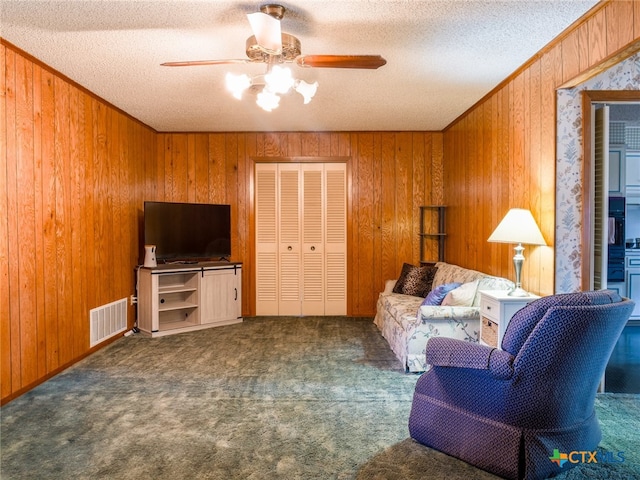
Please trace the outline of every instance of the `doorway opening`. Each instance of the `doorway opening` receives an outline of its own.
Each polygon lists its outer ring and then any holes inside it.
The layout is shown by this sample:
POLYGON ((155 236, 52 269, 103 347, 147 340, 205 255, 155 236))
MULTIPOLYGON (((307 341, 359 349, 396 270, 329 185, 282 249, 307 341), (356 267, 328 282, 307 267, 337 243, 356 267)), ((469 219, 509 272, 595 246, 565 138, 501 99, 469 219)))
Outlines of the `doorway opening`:
MULTIPOLYGON (((588 248, 583 248, 582 283, 584 289, 612 288, 618 291, 620 295, 634 299, 640 306, 640 242, 635 241, 640 237, 640 138, 636 139, 640 134, 640 91, 583 91, 583 159, 583 245, 588 248), (619 234, 622 234, 623 268, 622 275, 618 276, 615 268, 611 271, 609 250, 619 250, 619 234), (623 224, 622 233, 615 230, 619 223, 611 212, 610 207, 621 202, 623 206, 613 210, 622 212, 623 224), (601 240, 598 247, 598 235, 601 240)), ((606 369, 604 379, 604 391, 620 393, 640 393, 640 355, 637 350, 640 343, 640 307, 637 306, 615 347, 606 369)))
MULTIPOLYGON (((635 135, 640 135, 640 91, 583 91, 583 156, 584 160, 582 186, 583 223, 582 240, 582 289, 604 288, 608 287, 608 257, 609 245, 613 245, 620 240, 615 233, 623 235, 621 245, 625 247, 629 236, 625 232, 640 231, 640 225, 630 224, 626 218, 627 205, 626 198, 628 193, 635 194, 640 200, 640 138, 636 144, 635 135), (622 198, 625 218, 624 233, 610 231, 610 219, 609 208, 610 198, 622 198), (624 125, 629 131, 625 133, 624 125)), ((613 286, 621 295, 628 296, 629 291, 625 279, 620 280, 616 278, 613 286)), ((638 281, 638 296, 640 301, 640 281, 638 281)), ((637 314, 640 321, 640 309, 637 314)))

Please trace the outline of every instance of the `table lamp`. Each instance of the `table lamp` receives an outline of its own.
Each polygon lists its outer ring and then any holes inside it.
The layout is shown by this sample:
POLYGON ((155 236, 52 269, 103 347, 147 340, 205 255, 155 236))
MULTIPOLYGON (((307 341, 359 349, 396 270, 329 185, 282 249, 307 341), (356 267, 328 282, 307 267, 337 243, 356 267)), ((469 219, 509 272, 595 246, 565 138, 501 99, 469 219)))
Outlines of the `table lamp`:
POLYGON ((514 208, 509 210, 505 216, 488 239, 489 242, 508 243, 516 243, 517 245, 514 249, 516 253, 513 258, 516 276, 516 288, 509 293, 510 296, 523 297, 529 296, 529 293, 522 289, 521 280, 521 272, 523 263, 525 258, 523 254, 524 248, 521 244, 540 245, 547 245, 530 211, 525 209, 514 208))

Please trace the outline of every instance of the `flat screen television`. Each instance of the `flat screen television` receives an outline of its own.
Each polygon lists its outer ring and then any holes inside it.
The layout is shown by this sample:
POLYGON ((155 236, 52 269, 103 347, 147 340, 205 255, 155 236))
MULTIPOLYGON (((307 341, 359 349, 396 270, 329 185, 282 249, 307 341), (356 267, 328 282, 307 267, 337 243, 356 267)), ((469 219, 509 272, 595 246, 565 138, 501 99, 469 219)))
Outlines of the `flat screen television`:
POLYGON ((156 258, 159 263, 164 263, 184 261, 199 261, 227 259, 231 256, 231 234, 230 205, 220 204, 210 204, 144 201, 144 245, 156 245, 156 258))

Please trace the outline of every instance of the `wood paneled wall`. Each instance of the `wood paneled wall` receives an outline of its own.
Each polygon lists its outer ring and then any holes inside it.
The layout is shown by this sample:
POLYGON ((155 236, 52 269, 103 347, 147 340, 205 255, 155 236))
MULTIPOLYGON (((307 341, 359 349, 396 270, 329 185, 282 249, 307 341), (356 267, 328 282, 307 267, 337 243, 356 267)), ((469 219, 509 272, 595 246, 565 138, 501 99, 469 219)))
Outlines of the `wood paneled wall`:
POLYGON ((320 160, 324 157, 348 157, 348 315, 369 316, 374 314, 377 295, 387 279, 396 278, 403 262, 419 262, 419 206, 442 201, 442 134, 426 132, 369 132, 365 133, 247 133, 185 134, 163 133, 157 136, 157 163, 146 175, 154 180, 148 200, 214 202, 232 204, 233 233, 232 260, 243 261, 243 313, 251 315, 255 312, 253 222, 253 174, 255 162, 267 160, 320 160))
MULTIPOLYGON (((0 299, 1 397, 3 402, 47 378, 89 353, 89 309, 130 296, 135 290, 134 268, 139 259, 138 222, 146 183, 145 164, 155 162, 155 132, 96 98, 67 80, 5 45, 0 45, 0 245, 0 299)), ((132 327, 135 311, 130 307, 128 317, 132 327)))
MULTIPOLYGON (((12 46, 0 44, 0 207, 0 292, 1 402, 6 402, 89 354, 89 310, 135 293, 134 267, 139 264, 142 207, 144 200, 158 200, 231 203, 234 221, 233 258, 244 262, 243 315, 253 314, 252 180, 254 158, 349 157, 349 315, 373 315, 377 296, 386 279, 395 277, 404 261, 418 262, 418 205, 442 201, 442 133, 290 133, 158 134, 12 46)), ((129 327, 133 325, 136 309, 129 307, 129 327)))
POLYGON ((556 111, 556 89, 583 81, 632 51, 628 48, 640 39, 640 2, 621 0, 601 4, 554 41, 444 131, 444 203, 449 206, 447 218, 447 261, 500 276, 515 278, 512 263, 513 245, 490 244, 486 240, 510 207, 529 208, 538 222, 549 247, 526 247, 523 274, 523 285, 525 289, 542 294, 554 294, 554 270, 556 111))

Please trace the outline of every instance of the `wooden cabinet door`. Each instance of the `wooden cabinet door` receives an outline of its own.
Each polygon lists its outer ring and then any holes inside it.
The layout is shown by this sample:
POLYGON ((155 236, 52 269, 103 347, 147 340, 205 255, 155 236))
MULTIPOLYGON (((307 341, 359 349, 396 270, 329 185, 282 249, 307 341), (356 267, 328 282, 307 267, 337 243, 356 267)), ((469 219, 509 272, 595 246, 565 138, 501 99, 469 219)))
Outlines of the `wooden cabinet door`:
POLYGON ((241 315, 241 268, 237 267, 205 270, 201 274, 201 316, 200 323, 204 324, 213 323, 224 323, 237 320, 241 315))

